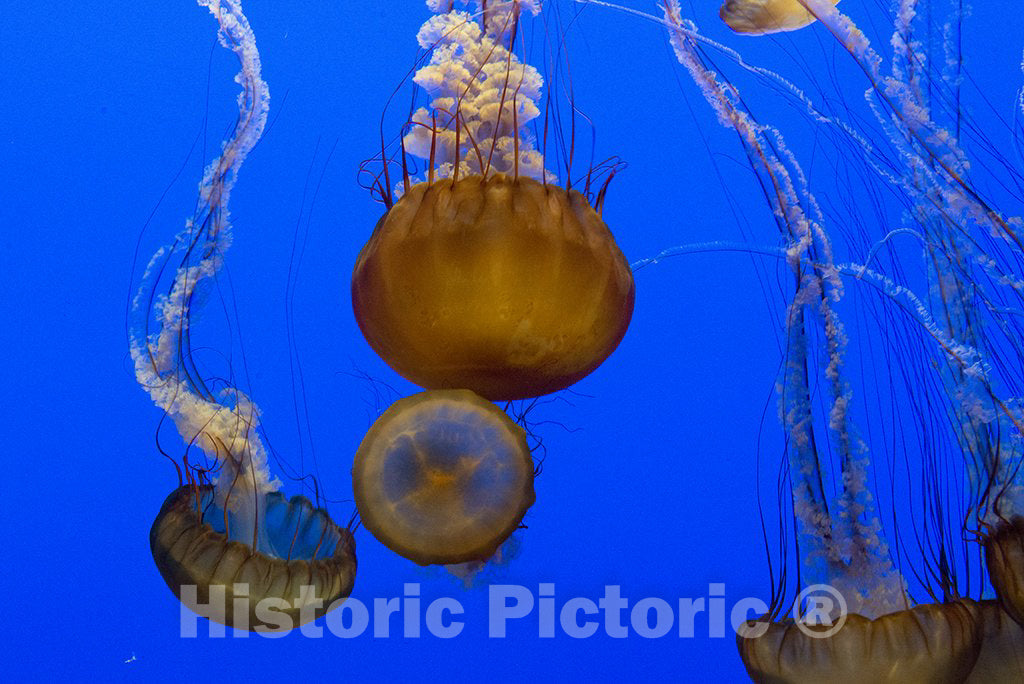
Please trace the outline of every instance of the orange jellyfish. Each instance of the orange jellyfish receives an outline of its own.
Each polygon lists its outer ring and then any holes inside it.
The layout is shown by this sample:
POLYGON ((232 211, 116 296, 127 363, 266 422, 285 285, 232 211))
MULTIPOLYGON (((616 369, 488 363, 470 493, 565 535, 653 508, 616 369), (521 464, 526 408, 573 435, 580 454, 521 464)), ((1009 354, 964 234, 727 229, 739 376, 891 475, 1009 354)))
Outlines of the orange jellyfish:
POLYGON ((352 278, 352 301, 357 323, 371 347, 400 375, 429 389, 467 388, 491 400, 525 399, 564 389, 592 372, 614 351, 627 330, 634 306, 634 285, 630 268, 599 214, 607 180, 590 203, 590 173, 581 191, 555 184, 554 173, 546 171, 530 125, 538 116, 542 78, 535 68, 521 62, 513 50, 521 11, 540 11, 537 1, 477 2, 479 13, 453 11, 451 2, 428 2, 439 13, 424 24, 417 37, 420 45, 431 52, 431 61, 416 72, 414 80, 432 99, 413 114, 402 144, 403 181, 396 201, 389 186, 387 164, 376 186, 388 209, 357 259, 352 278), (426 160, 427 176, 413 186, 406 155, 426 160))
MULTIPOLYGON (((792 550, 799 563, 775 574, 770 612, 739 629, 738 647, 749 676, 758 682, 867 681, 1020 681, 1020 660, 1005 655, 1022 649, 1021 630, 991 601, 979 603, 966 598, 978 554, 967 549, 961 526, 991 503, 990 484, 1008 479, 976 468, 970 461, 1019 465, 1020 432, 1011 409, 998 421, 983 341, 982 327, 967 309, 982 296, 1006 288, 992 300, 1020 302, 1013 266, 1016 255, 1012 225, 965 182, 966 160, 952 133, 929 119, 917 68, 927 61, 914 41, 912 1, 896 14, 894 75, 885 77, 866 37, 827 0, 800 1, 838 39, 872 81, 877 117, 900 124, 887 129, 898 159, 884 158, 847 124, 818 111, 801 90, 776 77, 823 121, 846 133, 885 182, 895 184, 906 206, 913 206, 914 233, 926 247, 928 268, 935 268, 934 319, 927 298, 867 265, 837 263, 823 212, 780 132, 755 120, 735 87, 710 68, 694 23, 682 20, 678 1, 668 0, 664 13, 673 48, 722 123, 737 132, 785 243, 778 253, 792 276, 784 321, 785 347, 778 411, 787 435, 783 476, 789 491, 780 501, 780 519, 789 511, 793 521, 779 520, 784 556, 792 550), (909 452, 872 458, 854 428, 856 398, 843 369, 848 336, 839 314, 846 275, 872 284, 910 325, 890 324, 906 336, 887 359, 907 361, 910 369, 898 368, 908 386, 893 390, 894 405, 924 406, 920 416, 901 418, 914 426, 901 439, 883 440, 879 445, 909 452), (879 479, 893 500, 883 522, 877 497, 879 479), (794 579, 799 592, 787 618, 787 583, 794 579), (981 501, 967 503, 959 487, 968 482, 981 501), (905 539, 917 540, 917 556, 910 559, 905 539), (994 283, 980 272, 987 269, 1005 278, 994 283), (1003 235, 1005 242, 986 241, 988 235, 1003 235), (895 499, 902 490, 911 505, 895 499)), ((998 334, 984 344, 1020 359, 1016 332, 1000 343, 998 334)), ((1011 321, 1000 320, 997 331, 1017 330, 1011 321)), ((1009 506, 1013 488, 999 487, 1009 506)), ((1015 367, 1002 377, 1013 387, 1015 367)), ((994 307, 979 316, 1006 314, 994 307)))
POLYGON ((363 525, 391 550, 420 564, 456 564, 489 560, 518 526, 534 500, 534 467, 525 432, 498 407, 468 390, 431 390, 396 401, 372 426, 355 455, 353 470, 353 491, 363 525))
POLYGON ((1000 521, 985 538, 985 548, 986 562, 992 584, 996 590, 1001 605, 1020 625, 1024 627, 1024 517, 1015 514, 1011 519, 1000 521))
MULTIPOLYGON (((968 152, 961 140, 977 129, 988 144, 985 131, 964 123, 964 113, 941 98, 931 99, 921 84, 917 67, 928 59, 916 34, 916 5, 909 1, 894 12, 894 30, 891 42, 897 56, 891 74, 882 73, 883 60, 854 22, 824 0, 801 0, 851 55, 868 79, 874 97, 899 127, 889 136, 904 161, 902 190, 915 208, 915 228, 921 236, 935 285, 928 294, 928 307, 937 313, 926 329, 942 351, 939 400, 946 408, 936 426, 952 417, 952 440, 960 455, 970 498, 962 519, 963 533, 982 541, 989 579, 1003 611, 1024 626, 1024 413, 1019 402, 1024 390, 1019 372, 1024 355, 1024 329, 1017 314, 1024 303, 1024 278, 1020 270, 1024 242, 1020 234, 1023 218, 1005 213, 993 198, 994 192, 975 181, 968 152), (944 126, 939 117, 945 115, 949 123, 944 126)), ((1005 619, 985 618, 983 651, 997 649, 999 644, 1015 643, 1015 650, 1024 651, 1021 633, 1005 619)), ((928 88, 939 90, 955 87, 960 75, 929 76, 928 88)), ((1019 662, 1006 661, 1001 676, 1018 682, 1024 675, 1019 662)), ((1005 159, 1000 167, 1007 177, 1019 181, 1022 172, 1005 159)), ((1024 112, 1024 100, 1016 103, 1024 112)), ((954 12, 952 22, 961 18, 954 12)))
POLYGON ((277 490, 280 483, 269 472, 266 449, 259 434, 259 409, 229 380, 208 379, 199 374, 190 347, 197 285, 213 283, 231 239, 227 202, 240 165, 260 137, 266 122, 269 98, 253 33, 238 0, 197 0, 218 19, 220 44, 233 51, 241 63, 238 123, 219 156, 206 168, 196 212, 170 246, 155 252, 132 304, 129 340, 137 381, 175 426, 188 447, 180 462, 174 459, 180 485, 167 497, 152 527, 150 538, 152 557, 166 583, 183 604, 210 620, 239 629, 280 632, 309 621, 336 607, 352 590, 356 569, 355 546, 350 531, 335 524, 325 511, 300 495, 287 500, 277 490))
POLYGON ((430 390, 395 403, 371 428, 354 458, 353 488, 363 524, 386 546, 417 563, 478 566, 492 558, 517 527, 534 500, 534 467, 524 431, 491 402, 535 397, 568 387, 596 369, 617 347, 629 324, 635 300, 632 271, 599 213, 614 166, 598 186, 598 179, 607 169, 589 169, 584 179, 573 179, 570 159, 566 162, 564 186, 545 165, 544 140, 538 145, 535 122, 555 105, 541 101, 543 77, 517 54, 520 18, 540 11, 539 0, 474 1, 475 13, 454 10, 455 1, 427 0, 434 15, 421 28, 416 39, 430 56, 412 78, 430 101, 404 121, 400 150, 402 182, 391 188, 388 153, 382 142, 382 171, 371 184, 388 209, 358 257, 350 284, 356 322, 372 348, 400 375, 430 390))
MULTIPOLYGON (((802 0, 725 0, 719 12, 721 18, 730 28, 739 33, 747 33, 756 35, 795 30, 802 28, 815 21, 816 17, 802 0)), ((835 5, 839 0, 830 0, 835 5)))

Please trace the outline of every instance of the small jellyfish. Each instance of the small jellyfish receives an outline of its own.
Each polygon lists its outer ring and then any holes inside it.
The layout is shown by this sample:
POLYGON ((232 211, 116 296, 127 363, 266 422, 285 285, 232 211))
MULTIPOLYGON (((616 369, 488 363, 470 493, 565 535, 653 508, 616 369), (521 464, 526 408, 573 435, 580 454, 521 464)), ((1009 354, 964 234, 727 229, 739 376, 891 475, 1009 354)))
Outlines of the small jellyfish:
POLYGON ((354 497, 364 526, 389 549, 420 564, 454 564, 489 560, 520 524, 525 513, 534 502, 534 467, 525 432, 498 407, 468 390, 431 390, 398 400, 379 417, 364 438, 356 454, 352 472, 354 497))
MULTIPOLYGON (((725 0, 719 11, 720 17, 730 28, 739 33, 762 34, 797 30, 814 22, 817 18, 803 0, 725 0)), ((829 0, 834 6, 839 0, 829 0)))
POLYGON ((354 541, 349 530, 336 526, 327 513, 299 494, 288 500, 279 491, 252 497, 252 505, 259 505, 264 519, 253 518, 253 528, 244 528, 236 513, 252 493, 241 488, 232 498, 226 511, 217 505, 214 485, 184 485, 174 490, 165 501, 151 528, 150 540, 152 556, 165 582, 187 607, 206 618, 232 627, 268 631, 287 630, 324 615, 338 599, 350 594, 356 569, 354 541), (244 599, 245 611, 235 613, 236 599, 244 599), (194 593, 184 587, 195 587, 194 593))
MULTIPOLYGON (((467 388, 493 401, 534 397, 566 388, 595 370, 616 348, 628 328, 634 305, 634 283, 628 262, 586 194, 592 174, 581 192, 554 184, 554 174, 546 170, 529 124, 538 116, 542 76, 510 51, 521 9, 539 10, 537 2, 481 3, 481 14, 449 11, 428 19, 417 36, 421 47, 431 51, 431 61, 417 72, 413 80, 431 97, 430 109, 420 107, 408 122, 402 146, 403 181, 397 202, 387 184, 387 161, 377 189, 388 209, 358 257, 350 284, 356 321, 371 347, 400 375, 428 389, 467 388), (406 156, 427 160, 426 179, 413 185, 406 156)), ((599 209, 605 185, 594 199, 599 209)), ((439 9, 451 3, 430 3, 439 9)))
POLYGON ((201 298, 196 288, 213 284, 232 239, 227 202, 241 164, 264 132, 270 97, 261 70, 253 32, 237 0, 199 0, 220 22, 219 43, 234 52, 240 63, 239 117, 232 136, 223 143, 221 154, 207 168, 200 186, 196 212, 170 246, 158 250, 147 268, 130 311, 129 346, 138 382, 177 430, 187 446, 180 458, 167 457, 175 464, 179 486, 167 497, 150 530, 151 555, 162 577, 182 603, 207 619, 239 629, 282 632, 327 613, 352 591, 356 569, 355 546, 350 530, 336 526, 327 513, 302 496, 285 499, 268 467, 268 452, 259 433, 259 408, 236 386, 230 366, 214 377, 201 373, 191 350, 193 313, 201 298))

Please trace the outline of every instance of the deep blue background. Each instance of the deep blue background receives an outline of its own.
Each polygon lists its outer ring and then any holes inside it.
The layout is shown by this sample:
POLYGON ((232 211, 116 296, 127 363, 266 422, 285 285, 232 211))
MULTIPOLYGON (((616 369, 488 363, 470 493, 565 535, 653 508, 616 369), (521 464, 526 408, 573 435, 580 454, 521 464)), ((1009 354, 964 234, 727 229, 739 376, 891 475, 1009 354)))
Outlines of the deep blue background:
MULTIPOLYGON (((707 618, 697 617, 695 638, 639 638, 539 639, 534 619, 521 620, 504 639, 486 639, 486 585, 471 590, 393 555, 363 530, 358 536, 359 570, 354 598, 401 596, 404 582, 421 582, 424 599, 453 595, 466 605, 466 631, 455 639, 352 638, 178 638, 178 604, 154 568, 148 548, 149 525, 176 479, 153 445, 159 414, 135 383, 127 352, 124 319, 132 269, 180 229, 194 204, 196 184, 235 114, 235 60, 216 43, 213 17, 190 2, 7 3, 0 24, 0 402, 2 465, 7 674, 146 677, 328 676, 350 680, 404 676, 482 681, 559 675, 597 679, 655 677, 727 681, 743 678, 732 637, 709 638, 707 618)), ((745 596, 768 597, 769 581, 755 495, 757 441, 770 479, 782 449, 773 392, 780 357, 778 320, 783 304, 742 253, 706 253, 673 259, 636 273, 637 304, 631 329, 616 354, 564 400, 534 410, 548 452, 518 556, 497 580, 530 587, 553 581, 559 603, 575 595, 596 599, 613 583, 629 598, 706 598, 709 583, 725 583, 727 606, 745 596)), ((272 444, 292 465, 321 477, 338 521, 350 516, 348 468, 375 411, 371 386, 352 374, 358 370, 411 392, 368 348, 354 325, 347 282, 356 255, 382 210, 355 181, 358 164, 377 152, 379 114, 416 57, 415 31, 428 14, 421 2, 251 2, 245 7, 256 34, 272 96, 271 128, 245 165, 231 201, 236 240, 228 258, 251 394, 263 409, 272 444), (310 423, 295 426, 284 294, 297 225, 308 230, 292 313, 310 423), (319 179, 327 152, 337 141, 314 204, 303 190, 308 169, 319 179)), ((595 124, 598 156, 619 155, 630 165, 613 183, 603 213, 629 260, 641 259, 673 245, 719 239, 775 246, 777 233, 732 134, 722 128, 673 58, 659 26, 593 7, 568 32, 576 103, 595 124)), ((740 50, 749 61, 789 75, 813 96, 858 103, 867 84, 821 27, 763 40, 734 36, 718 21, 716 2, 688 9, 706 34, 740 50)), ((967 66, 980 87, 966 91, 965 111, 991 117, 980 91, 1000 116, 1012 118, 1024 23, 987 2, 964 24, 967 66)), ((779 126, 813 178, 816 132, 797 109, 770 98, 732 65, 729 71, 763 119, 779 126)), ((842 6, 887 51, 886 8, 847 0, 842 6)), ((881 237, 869 214, 857 229, 881 237)), ((1005 132, 993 127, 993 139, 1008 150, 1005 132)), ((213 337, 193 344, 218 348, 213 337)), ((654 2, 629 4, 653 12, 654 2)))

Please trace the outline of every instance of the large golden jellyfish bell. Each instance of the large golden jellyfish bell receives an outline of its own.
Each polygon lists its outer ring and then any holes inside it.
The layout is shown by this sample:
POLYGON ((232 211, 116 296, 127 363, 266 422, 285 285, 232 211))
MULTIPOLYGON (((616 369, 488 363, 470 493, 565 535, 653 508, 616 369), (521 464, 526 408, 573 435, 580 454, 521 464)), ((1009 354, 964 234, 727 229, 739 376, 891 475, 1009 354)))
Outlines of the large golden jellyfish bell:
POLYGON ((489 560, 518 526, 534 499, 534 468, 525 433, 499 407, 467 390, 432 390, 396 401, 370 428, 355 456, 353 470, 353 492, 363 525, 391 550, 420 564, 451 564, 489 560))
POLYGON ((629 324, 634 304, 634 285, 630 267, 601 218, 583 194, 557 185, 545 168, 528 123, 538 116, 542 77, 508 49, 521 9, 539 10, 539 3, 486 4, 479 15, 450 10, 433 17, 418 32, 419 45, 432 52, 432 61, 417 72, 413 80, 432 97, 431 107, 415 111, 403 141, 403 153, 427 160, 427 179, 415 185, 406 174, 402 198, 392 204, 390 188, 382 190, 389 208, 358 257, 352 277, 352 300, 356 320, 371 347, 400 375, 428 389, 467 388, 493 401, 533 397, 566 388, 596 369, 619 344, 629 324))
POLYGON ((499 174, 417 184, 382 218, 359 256, 352 279, 353 306, 358 324, 372 348, 399 374, 426 388, 467 388, 494 401, 538 396, 566 388, 596 369, 621 341, 630 322, 634 301, 634 286, 629 266, 601 218, 582 194, 525 177, 513 178, 499 174))

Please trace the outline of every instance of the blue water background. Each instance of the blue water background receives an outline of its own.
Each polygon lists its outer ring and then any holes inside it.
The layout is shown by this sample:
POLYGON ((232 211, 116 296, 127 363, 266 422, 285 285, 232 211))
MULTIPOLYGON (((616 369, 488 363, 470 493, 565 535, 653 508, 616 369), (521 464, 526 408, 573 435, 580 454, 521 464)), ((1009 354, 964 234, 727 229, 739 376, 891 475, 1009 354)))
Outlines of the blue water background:
MULTIPOLYGON (((197 183, 235 117, 235 59, 215 43, 215 21, 193 2, 83 2, 6 4, 0 24, 0 317, 3 492, 4 670, 16 679, 44 676, 159 679, 328 678, 345 681, 422 680, 491 681, 540 679, 740 681, 744 677, 731 634, 710 636, 707 614, 696 616, 694 637, 610 638, 602 627, 588 639, 538 637, 536 614, 512 623, 505 638, 488 638, 488 582, 472 589, 395 556, 363 530, 358 535, 359 572, 353 597, 365 602, 402 595, 404 583, 419 583, 423 602, 450 595, 464 604, 466 629, 454 639, 404 638, 394 621, 390 638, 233 637, 181 639, 178 604, 151 563, 148 527, 177 478, 154 444, 160 414, 135 383, 124 332, 131 276, 179 230, 194 207, 197 183)), ((682 256, 637 272, 634 322, 620 348, 597 372, 532 414, 548 451, 517 558, 489 582, 528 587, 554 582, 557 605, 572 597, 599 599, 610 584, 631 600, 709 597, 709 584, 724 584, 726 609, 745 596, 768 598, 770 585, 757 499, 759 448, 766 511, 777 510, 771 486, 783 444, 773 395, 780 359, 780 296, 742 251, 682 256)), ((351 514, 350 458, 378 409, 367 374, 407 394, 413 391, 375 356, 358 333, 349 304, 348 281, 356 255, 383 210, 356 181, 358 163, 378 152, 380 112, 417 57, 414 34, 428 14, 421 2, 246 2, 272 95, 271 126, 244 166, 231 200, 236 242, 228 254, 236 370, 263 413, 274 450, 300 470, 317 474, 343 523, 351 514), (292 248, 304 244, 291 312, 284 307, 292 248), (308 408, 308 420, 296 421, 295 396, 308 408), (302 383, 294 376, 290 352, 301 360, 302 383)), ((630 164, 611 185, 603 215, 630 261, 675 245, 713 240, 777 246, 777 231, 733 134, 720 127, 654 24, 594 7, 567 32, 575 103, 594 126, 597 159, 616 154, 630 164)), ((821 27, 761 40, 736 36, 718 22, 716 2, 687 8, 707 36, 739 49, 749 61, 784 73, 812 94, 858 104, 868 83, 821 27)), ((979 4, 963 27, 968 70, 977 83, 962 105, 1016 164, 1008 134, 990 121, 1014 116, 1024 23, 999 2, 979 4)), ((781 128, 806 171, 827 175, 833 160, 816 157, 815 131, 798 108, 758 87, 762 82, 718 57, 761 118, 781 128)), ((848 0, 841 4, 887 52, 886 7, 848 0)), ((210 292, 208 336, 193 341, 196 348, 224 349, 220 293, 210 292)), ((861 230, 882 237, 871 210, 883 197, 842 197, 866 209, 861 230)), ((758 261, 774 279, 779 266, 769 259, 758 261)), ((872 333, 851 322, 851 336, 872 333)), ((843 183, 822 183, 826 196, 843 183)))

